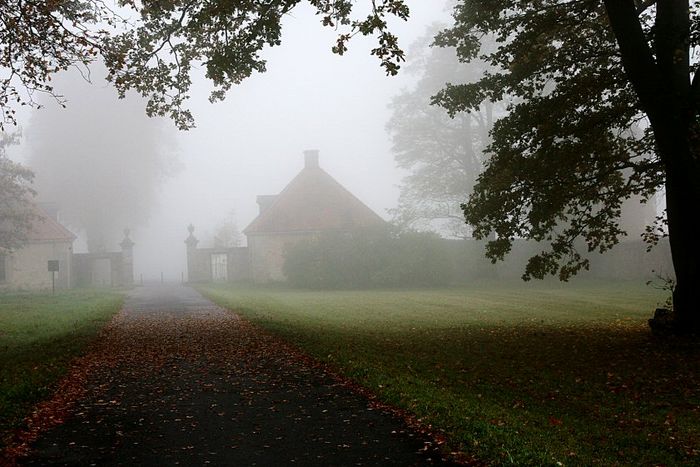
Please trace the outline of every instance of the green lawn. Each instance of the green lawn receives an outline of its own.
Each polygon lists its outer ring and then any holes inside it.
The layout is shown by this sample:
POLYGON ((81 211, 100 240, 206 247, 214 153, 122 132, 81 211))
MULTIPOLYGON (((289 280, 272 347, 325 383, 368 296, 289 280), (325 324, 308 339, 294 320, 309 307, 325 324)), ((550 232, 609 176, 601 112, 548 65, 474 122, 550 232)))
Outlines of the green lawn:
POLYGON ((302 291, 244 286, 201 286, 207 296, 293 343, 379 394, 383 400, 413 412, 425 422, 445 431, 453 443, 450 449, 459 449, 494 464, 643 465, 700 463, 700 350, 697 345, 680 342, 659 342, 650 336, 646 323, 654 308, 666 298, 663 292, 640 283, 578 283, 574 286, 551 282, 531 284, 516 283, 475 285, 457 289, 397 291, 302 291))
MULTIPOLYGON (((0 293, 0 435, 17 426, 32 405, 48 395, 53 384, 64 374, 71 359, 79 354, 85 346, 120 308, 123 300, 123 294, 106 290, 72 290, 58 292, 54 295, 47 293, 34 294, 24 293, 0 293)), ((4 444, 0 436, 0 447, 4 444)))

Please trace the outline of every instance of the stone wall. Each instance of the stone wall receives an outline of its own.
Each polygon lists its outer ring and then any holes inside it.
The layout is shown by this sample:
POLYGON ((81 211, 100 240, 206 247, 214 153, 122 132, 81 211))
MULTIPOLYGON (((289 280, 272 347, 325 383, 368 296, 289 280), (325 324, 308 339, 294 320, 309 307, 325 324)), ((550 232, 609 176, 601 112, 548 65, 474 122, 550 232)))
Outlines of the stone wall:
POLYGON ((133 248, 134 244, 129 237, 130 232, 127 228, 124 232, 124 238, 120 244, 121 252, 106 252, 74 254, 73 282, 76 286, 91 287, 129 287, 133 285, 133 248))
MULTIPOLYGON (((660 277, 674 277, 668 240, 661 241, 651 252, 646 252, 647 245, 640 240, 622 242, 603 254, 589 253, 587 255, 591 262, 590 270, 579 272, 577 278, 621 280, 656 280, 660 277)), ((505 261, 492 264, 484 255, 485 241, 467 240, 442 240, 451 260, 450 268, 456 284, 479 279, 491 279, 520 280, 524 272, 528 259, 543 250, 545 246, 532 241, 516 240, 510 253, 506 255, 505 261)), ((286 249, 291 245, 314 234, 248 235, 250 259, 250 276, 256 282, 278 282, 286 280, 283 271, 286 249)), ((580 251, 585 253, 586 249, 582 244, 580 251)))
MULTIPOLYGON (((664 238, 651 252, 646 252, 647 244, 640 240, 622 242, 603 254, 593 253, 585 253, 591 262, 590 271, 581 271, 577 276, 581 278, 623 280, 653 280, 662 277, 673 277, 673 269, 668 241, 664 238)), ((506 255, 505 260, 492 265, 484 256, 484 248, 485 242, 473 240, 445 240, 449 245, 456 268, 456 276, 467 279, 484 278, 519 279, 524 272, 528 259, 543 250, 545 246, 532 241, 516 240, 510 253, 506 255)), ((582 254, 586 252, 586 247, 582 244, 579 250, 582 254)))
MULTIPOLYGON (((74 282, 76 286, 83 287, 121 287, 131 285, 126 279, 128 275, 123 258, 122 252, 108 252, 106 253, 83 253, 74 255, 74 282)), ((133 270, 131 274, 133 278, 133 270)))

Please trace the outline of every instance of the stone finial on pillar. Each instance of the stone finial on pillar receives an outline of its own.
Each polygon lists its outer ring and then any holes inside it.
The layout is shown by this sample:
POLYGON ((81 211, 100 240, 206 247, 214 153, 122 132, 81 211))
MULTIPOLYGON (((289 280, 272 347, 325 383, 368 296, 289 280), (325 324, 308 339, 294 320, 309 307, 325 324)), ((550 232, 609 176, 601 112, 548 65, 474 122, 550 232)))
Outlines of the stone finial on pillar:
POLYGON ((189 235, 185 241, 186 244, 188 249, 194 249, 196 248, 198 243, 198 239, 193 235, 195 228, 193 224, 190 224, 187 229, 188 229, 189 235))
POLYGON ((130 229, 126 228, 123 232, 124 234, 124 238, 120 244, 122 250, 128 249, 132 249, 135 244, 130 238, 130 229))

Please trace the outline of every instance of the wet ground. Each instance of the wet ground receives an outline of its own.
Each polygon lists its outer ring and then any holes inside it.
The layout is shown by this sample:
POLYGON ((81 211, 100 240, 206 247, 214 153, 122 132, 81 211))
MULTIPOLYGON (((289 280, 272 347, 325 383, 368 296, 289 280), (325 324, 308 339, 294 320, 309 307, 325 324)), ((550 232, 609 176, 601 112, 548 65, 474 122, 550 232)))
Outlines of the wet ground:
POLYGON ((220 309, 191 288, 167 285, 135 288, 121 312, 92 350, 92 364, 85 383, 86 391, 72 406, 65 421, 42 434, 21 463, 28 465, 223 465, 232 466, 263 465, 429 465, 441 462, 440 457, 423 436, 413 432, 388 412, 375 408, 364 398, 286 345, 228 311, 220 309))

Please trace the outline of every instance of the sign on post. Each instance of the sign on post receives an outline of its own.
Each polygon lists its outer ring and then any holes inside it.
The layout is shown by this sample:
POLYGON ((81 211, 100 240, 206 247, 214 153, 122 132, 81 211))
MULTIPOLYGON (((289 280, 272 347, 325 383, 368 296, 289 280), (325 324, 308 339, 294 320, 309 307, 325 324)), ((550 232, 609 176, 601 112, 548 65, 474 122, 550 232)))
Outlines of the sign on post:
POLYGON ((52 293, 55 293, 55 273, 59 271, 59 261, 57 260, 48 260, 48 271, 51 272, 52 276, 52 293))

